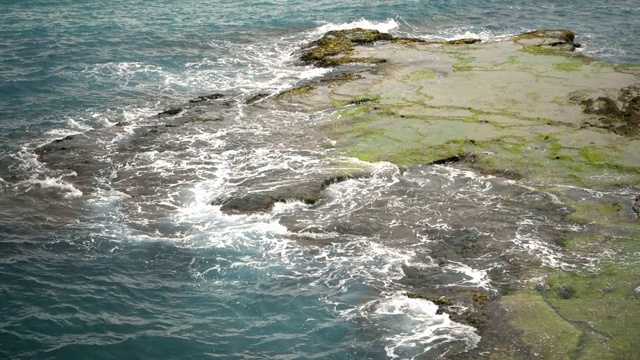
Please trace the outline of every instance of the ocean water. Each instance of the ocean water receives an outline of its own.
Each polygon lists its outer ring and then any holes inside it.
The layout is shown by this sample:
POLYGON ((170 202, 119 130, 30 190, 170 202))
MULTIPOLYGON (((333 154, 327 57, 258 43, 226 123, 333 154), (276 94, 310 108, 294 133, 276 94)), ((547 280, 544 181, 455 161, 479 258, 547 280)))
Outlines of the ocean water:
MULTIPOLYGON (((278 92, 330 71, 295 64, 295 51, 328 30, 357 27, 373 28, 399 35, 443 39, 470 37, 497 39, 539 28, 569 28, 575 32, 585 54, 601 60, 622 63, 640 63, 640 4, 636 1, 545 1, 526 4, 512 1, 383 1, 287 0, 222 2, 217 0, 143 1, 34 0, 29 2, 0 0, 0 315, 0 359, 325 359, 416 359, 456 356, 474 348, 480 339, 476 329, 438 313, 436 304, 406 297, 403 293, 448 286, 492 293, 497 292, 495 270, 501 254, 468 260, 438 247, 470 238, 499 242, 507 253, 529 253, 548 266, 571 268, 593 266, 593 259, 563 253, 545 241, 561 231, 579 231, 575 224, 562 224, 563 209, 540 210, 539 202, 554 202, 548 194, 538 193, 519 184, 437 165, 404 172, 389 164, 350 163, 369 169, 373 175, 328 186, 328 198, 314 207, 296 202, 277 205, 269 214, 225 215, 211 201, 242 192, 310 178, 341 167, 327 160, 326 139, 319 138, 308 127, 322 122, 326 115, 259 110, 243 104, 253 94, 278 92), (219 106, 224 122, 148 134, 154 114, 198 96, 222 92, 228 101, 219 106), (76 152, 91 156, 90 170, 40 162, 35 149, 67 135, 87 137, 86 147, 76 152)), ((628 196, 587 192, 580 196, 628 196)))

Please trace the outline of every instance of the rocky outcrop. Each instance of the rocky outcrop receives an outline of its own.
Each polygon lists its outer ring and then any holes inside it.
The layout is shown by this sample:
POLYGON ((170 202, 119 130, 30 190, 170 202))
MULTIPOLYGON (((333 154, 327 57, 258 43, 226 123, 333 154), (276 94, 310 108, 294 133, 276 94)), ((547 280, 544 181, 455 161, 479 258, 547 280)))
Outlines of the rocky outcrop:
POLYGON ((522 34, 514 38, 514 42, 518 43, 526 48, 534 50, 551 50, 572 51, 581 45, 574 43, 575 36, 573 32, 569 30, 563 29, 549 30, 551 29, 541 29, 522 34))
POLYGON ((268 190, 250 193, 225 199, 214 200, 211 205, 221 205, 221 211, 225 213, 234 214, 240 214, 266 212, 270 211, 277 202, 283 203, 289 201, 299 201, 311 205, 316 203, 324 198, 323 192, 329 185, 351 179, 365 176, 365 172, 353 174, 329 177, 323 180, 317 181, 311 181, 288 186, 284 186, 268 190))
POLYGON ((189 100, 189 103, 197 103, 209 100, 215 100, 223 98, 225 95, 223 94, 215 93, 213 94, 200 96, 196 98, 192 99, 189 100))
POLYGON ((174 116, 179 114, 185 110, 183 109, 185 108, 172 106, 172 107, 167 108, 166 110, 161 112, 156 115, 159 117, 170 116, 174 116))
MULTIPOLYGON (((386 40, 392 40, 394 37, 389 34, 370 29, 354 28, 356 29, 340 30, 327 32, 323 37, 318 40, 311 43, 310 46, 303 50, 301 60, 308 65, 314 64, 320 66, 331 66, 326 61, 331 57, 341 54, 348 56, 348 52, 352 51, 356 45, 362 45, 371 44, 377 41, 386 40)), ((360 62, 361 59, 354 59, 351 62, 360 62)))
POLYGON ((391 41, 397 44, 408 44, 412 43, 423 44, 433 44, 464 45, 473 44, 481 41, 480 39, 470 38, 459 39, 447 41, 433 41, 416 38, 408 38, 404 37, 396 38, 389 34, 370 29, 355 28, 353 29, 339 30, 327 32, 322 38, 313 42, 303 49, 300 59, 307 65, 313 65, 323 67, 333 67, 351 63, 372 64, 385 63, 386 59, 371 57, 353 57, 352 52, 357 45, 368 45, 380 41, 391 41))
POLYGON ((214 201, 212 205, 221 205, 221 211, 228 213, 245 213, 266 212, 270 211, 277 202, 300 201, 306 204, 314 204, 319 201, 323 197, 321 193, 323 189, 320 185, 314 184, 309 184, 305 186, 282 187, 272 191, 256 193, 251 193, 237 197, 233 197, 227 200, 219 201, 214 201))

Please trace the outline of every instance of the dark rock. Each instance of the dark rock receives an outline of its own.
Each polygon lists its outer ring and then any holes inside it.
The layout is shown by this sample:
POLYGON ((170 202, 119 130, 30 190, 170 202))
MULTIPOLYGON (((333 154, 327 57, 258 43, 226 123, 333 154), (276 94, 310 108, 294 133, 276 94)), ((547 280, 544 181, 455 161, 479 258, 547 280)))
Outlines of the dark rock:
POLYGON ((482 39, 472 38, 462 38, 464 39, 459 39, 447 41, 447 44, 454 45, 465 45, 474 44, 482 41, 480 40, 482 39))
POLYGON ((639 216, 640 216, 640 195, 637 195, 635 198, 635 199, 632 206, 632 210, 639 216))
POLYGON ((360 236, 371 237, 380 232, 383 231, 384 227, 377 223, 369 221, 362 221, 358 223, 346 223, 340 220, 336 220, 328 225, 325 229, 325 231, 335 233, 342 234, 346 234, 360 236))
POLYGON ((444 165, 454 163, 458 163, 463 161, 469 156, 466 154, 457 154, 459 155, 455 155, 441 159, 436 160, 426 164, 427 165, 444 165))
POLYGON ((130 125, 130 122, 122 121, 118 122, 114 125, 117 127, 127 126, 130 125))
POLYGON ((269 96, 271 94, 267 93, 260 93, 251 97, 244 102, 249 105, 257 102, 269 96))
POLYGON ((178 114, 182 112, 185 109, 178 107, 171 107, 166 110, 157 114, 157 116, 173 116, 178 114))
POLYGON ((639 90, 635 88, 627 88, 621 90, 617 99, 609 97, 602 96, 595 99, 588 99, 581 102, 584 114, 595 115, 599 116, 597 122, 587 120, 586 125, 602 128, 613 132, 619 135, 632 138, 640 138, 640 99, 639 90))
POLYGON ((626 118, 628 123, 636 126, 640 125, 640 96, 636 96, 630 100, 626 109, 624 113, 625 118, 626 118))
POLYGON ((589 114, 595 114, 599 115, 617 117, 622 116, 622 112, 619 108, 615 101, 607 97, 599 97, 596 99, 587 99, 580 104, 584 107, 584 113, 589 114))
POLYGON ((327 187, 332 184, 354 178, 364 176, 364 174, 356 174, 352 175, 336 176, 327 178, 323 180, 282 187, 275 189, 261 192, 249 193, 242 196, 235 197, 228 199, 214 201, 211 205, 221 205, 221 211, 228 213, 241 213, 264 212, 270 211, 276 202, 300 201, 306 204, 312 205, 324 198, 323 191, 327 187))
POLYGON ((208 100, 214 100, 223 98, 225 95, 217 93, 213 94, 200 96, 196 98, 192 99, 189 100, 190 103, 196 103, 208 100))
POLYGON ((556 291, 556 295, 561 298, 564 299, 569 299, 574 297, 576 292, 572 287, 563 285, 559 287, 556 291))
POLYGON ((322 198, 319 187, 316 189, 307 189, 296 187, 285 187, 266 193, 253 193, 238 197, 232 198, 222 203, 221 210, 226 213, 242 213, 265 212, 270 211, 276 202, 285 202, 289 200, 296 200, 301 201, 307 204, 314 204, 322 198))
POLYGON ((514 38, 514 42, 524 46, 526 48, 531 48, 545 50, 556 50, 571 51, 575 50, 576 46, 574 42, 575 37, 574 33, 569 30, 563 29, 549 30, 551 29, 544 29, 540 30, 537 30, 522 34, 514 38))
POLYGON ((549 290, 549 286, 545 284, 541 283, 535 285, 535 290, 541 292, 545 292, 549 290))
POLYGON ((57 139, 48 144, 43 145, 35 149, 34 152, 37 156, 39 161, 53 169, 74 171, 76 174, 68 179, 77 186, 82 187, 88 185, 94 180, 94 176, 110 164, 97 160, 98 156, 104 152, 104 144, 109 141, 97 141, 97 139, 104 140, 110 140, 116 133, 117 127, 111 127, 98 130, 94 130, 84 133, 57 139))
POLYGON ((241 213, 262 212, 266 212, 270 210, 278 199, 268 194, 251 194, 241 197, 233 198, 222 204, 221 211, 228 213, 241 213))

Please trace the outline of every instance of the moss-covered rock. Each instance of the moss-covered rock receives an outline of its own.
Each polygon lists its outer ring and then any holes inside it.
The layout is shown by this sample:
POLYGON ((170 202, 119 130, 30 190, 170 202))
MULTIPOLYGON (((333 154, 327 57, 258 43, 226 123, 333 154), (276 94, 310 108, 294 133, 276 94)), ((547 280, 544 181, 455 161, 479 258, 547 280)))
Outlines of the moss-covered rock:
POLYGON ((463 39, 459 39, 451 40, 447 41, 446 44, 453 45, 468 45, 478 43, 482 41, 481 39, 475 38, 461 38, 463 39))
POLYGON ((287 90, 286 90, 282 92, 275 97, 275 99, 279 101, 280 100, 290 99, 294 97, 303 96, 311 92, 316 89, 316 86, 309 84, 307 84, 287 90))
POLYGON ((344 56, 338 57, 328 57, 321 59, 316 62, 316 66, 325 67, 335 67, 348 64, 379 64, 387 62, 383 59, 372 57, 354 57, 349 54, 345 54, 344 56))
MULTIPOLYGON (((320 39, 311 43, 309 47, 303 50, 301 60, 307 64, 314 64, 324 66, 334 66, 335 63, 328 62, 327 58, 331 57, 353 50, 356 45, 362 45, 371 44, 377 41, 388 40, 392 40, 394 37, 389 34, 370 29, 354 28, 356 29, 338 30, 328 32, 320 39)), ((353 58, 351 61, 354 62, 353 58)))
POLYGON ((557 29, 553 30, 547 29, 541 29, 522 34, 514 38, 514 41, 529 50, 538 50, 573 51, 578 45, 574 43, 575 36, 572 31, 565 29, 557 29))
POLYGON ((479 292, 475 292, 472 297, 473 301, 476 305, 477 306, 481 306, 485 304, 488 299, 487 295, 485 293, 479 292))
POLYGON ((362 78, 361 75, 350 72, 342 73, 322 79, 321 82, 328 84, 329 87, 334 87, 352 81, 358 80, 362 78))
POLYGON ((542 359, 567 359, 574 358, 574 353, 579 344, 582 333, 571 324, 567 322, 545 303, 544 299, 539 295, 525 291, 503 297, 501 302, 508 310, 511 323, 521 332, 526 345, 530 346, 542 359))

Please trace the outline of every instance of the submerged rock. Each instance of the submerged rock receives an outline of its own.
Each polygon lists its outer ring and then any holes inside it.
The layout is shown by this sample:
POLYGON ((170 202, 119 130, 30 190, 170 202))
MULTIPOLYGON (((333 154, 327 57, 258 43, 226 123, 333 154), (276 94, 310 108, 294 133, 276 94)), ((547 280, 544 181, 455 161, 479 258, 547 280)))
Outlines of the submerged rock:
POLYGON ((223 94, 215 93, 213 94, 200 96, 196 98, 192 99, 189 100, 190 103, 197 103, 202 102, 208 100, 214 100, 223 98, 225 95, 223 94))
POLYGON ((223 121, 224 117, 219 114, 220 113, 213 111, 215 112, 208 112, 195 116, 195 120, 200 122, 219 121, 223 121))
POLYGON ((287 186, 280 187, 276 189, 246 194, 241 196, 212 201, 212 205, 221 205, 221 211, 228 213, 244 213, 267 212, 271 210, 276 203, 280 202, 295 201, 299 201, 309 205, 312 205, 324 198, 323 192, 329 185, 350 179, 364 176, 364 174, 353 174, 330 177, 323 180, 287 186))
POLYGON ((173 116, 178 114, 185 110, 184 109, 180 107, 170 107, 164 111, 157 114, 157 116, 173 116))
POLYGON ((257 94, 252 96, 245 101, 245 104, 249 105, 260 101, 269 96, 271 94, 267 93, 259 93, 257 94))

